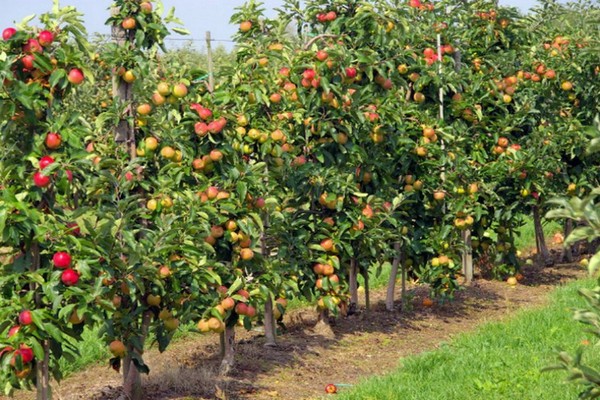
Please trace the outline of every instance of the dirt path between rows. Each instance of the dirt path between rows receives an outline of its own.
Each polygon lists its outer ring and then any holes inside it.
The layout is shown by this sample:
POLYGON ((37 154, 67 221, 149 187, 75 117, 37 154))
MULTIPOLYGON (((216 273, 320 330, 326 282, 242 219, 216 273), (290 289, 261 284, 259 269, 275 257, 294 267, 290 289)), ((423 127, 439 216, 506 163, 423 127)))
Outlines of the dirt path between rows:
MULTIPOLYGON (((358 314, 335 320, 333 324, 334 337, 322 336, 313 330, 317 313, 313 310, 296 310, 285 316, 289 331, 279 337, 279 346, 275 348, 263 348, 264 338, 259 332, 238 330, 237 365, 228 379, 217 378, 215 374, 218 364, 218 339, 216 335, 193 335, 188 339, 176 342, 163 355, 153 349, 147 352, 147 361, 152 371, 144 381, 147 399, 196 400, 202 399, 257 400, 270 399, 293 400, 322 398, 327 383, 339 384, 341 389, 371 375, 383 374, 397 367, 401 357, 433 349, 457 334, 473 330, 483 322, 500 320, 520 309, 539 306, 546 301, 548 292, 567 281, 585 276, 586 271, 577 264, 564 264, 549 268, 525 265, 523 273, 525 277, 517 287, 510 287, 505 282, 477 280, 470 286, 458 292, 454 301, 429 307, 422 306, 422 300, 428 293, 427 287, 411 285, 406 310, 401 311, 399 301, 394 312, 385 311, 383 290, 373 291, 372 296, 372 309, 367 312, 362 306, 358 314)), ((110 400, 118 398, 121 377, 105 364, 92 366, 81 372, 71 376, 55 387, 55 398, 63 400, 110 400)), ((21 393, 17 399, 30 399, 33 393, 21 393)))

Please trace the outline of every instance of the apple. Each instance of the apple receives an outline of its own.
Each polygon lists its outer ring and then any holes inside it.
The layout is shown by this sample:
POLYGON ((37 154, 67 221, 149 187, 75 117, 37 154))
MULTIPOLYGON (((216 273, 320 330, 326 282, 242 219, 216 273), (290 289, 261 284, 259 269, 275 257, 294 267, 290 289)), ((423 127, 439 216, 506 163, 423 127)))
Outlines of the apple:
POLYGON ((161 297, 162 296, 158 295, 149 294, 147 297, 147 304, 150 306, 159 306, 161 302, 161 297))
POLYGON ((136 22, 135 18, 131 17, 127 17, 122 21, 121 25, 123 29, 128 30, 134 29, 136 26, 136 22))
POLYGON ((197 327, 197 328, 201 333, 205 333, 210 331, 210 328, 206 319, 202 319, 198 322, 197 327))
POLYGON ((20 325, 24 325, 25 326, 29 325, 33 323, 32 314, 30 310, 22 310, 18 317, 18 321, 20 325))
POLYGON ((252 26, 252 22, 250 21, 242 21, 244 22, 240 23, 239 30, 244 33, 245 33, 251 30, 252 26))
POLYGON ((3 40, 8 40, 17 32, 15 28, 11 27, 10 27, 3 30, 2 35, 3 40))
POLYGON ((304 79, 311 80, 315 78, 316 74, 315 70, 313 69, 305 69, 302 75, 304 79))
POLYGON ((325 392, 328 394, 333 394, 337 393, 337 388, 334 384, 330 383, 331 384, 327 384, 325 388, 325 392))
POLYGON ((109 350, 112 355, 116 357, 123 358, 125 355, 127 351, 126 346, 119 340, 113 340, 109 345, 109 350))
POLYGON ((336 12, 332 11, 331 11, 327 13, 325 19, 330 22, 334 21, 337 17, 337 16, 336 12))
POLYGON ((246 317, 247 315, 250 319, 251 318, 255 317, 257 313, 256 308, 250 305, 247 306, 246 317))
POLYGON ((219 192, 219 190, 218 188, 214 186, 211 186, 207 188, 206 193, 209 200, 215 199, 217 196, 219 192))
POLYGON ((44 156, 40 159, 39 163, 39 167, 41 171, 50 165, 55 162, 54 158, 50 156, 44 156))
POLYGON ((440 201, 444 199, 445 197, 445 192, 443 191, 434 191, 433 195, 434 199, 440 201))
POLYGON ((281 94, 277 93, 274 93, 270 95, 269 100, 273 103, 280 103, 282 99, 282 98, 281 94))
POLYGON ((17 358, 20 357, 21 359, 21 363, 23 364, 27 364, 32 362, 34 358, 34 355, 33 350, 26 345, 25 344, 21 344, 19 349, 14 352, 12 358, 10 362, 10 365, 14 367, 17 365, 17 358))
POLYGON ((178 328, 180 323, 178 319, 173 317, 165 320, 164 321, 164 325, 167 331, 171 332, 174 331, 178 328))
POLYGON ((329 238, 325 239, 323 239, 320 244, 321 247, 327 252, 332 251, 334 246, 333 240, 329 238))
POLYGON ((247 261, 251 260, 254 256, 254 252, 252 249, 246 248, 242 248, 240 251, 240 258, 243 260, 247 261))
POLYGON ((207 322, 209 329, 215 332, 219 333, 223 331, 224 331, 225 326, 223 322, 217 318, 215 317, 211 317, 207 322))
POLYGON ((122 79, 127 83, 133 83, 136 79, 136 77, 133 71, 132 70, 128 70, 123 74, 122 79))
POLYGON ((221 301, 221 305, 225 310, 229 310, 234 308, 236 304, 235 300, 231 297, 227 297, 221 301))
POLYGON ((78 85, 82 83, 84 79, 84 75, 82 71, 78 68, 74 68, 69 71, 67 78, 70 83, 76 85, 78 85))
POLYGON ((54 40, 54 36, 51 32, 47 30, 44 30, 39 33, 38 37, 38 41, 41 46, 46 47, 50 46, 53 42, 54 40))
POLYGON ((326 60, 328 58, 328 54, 327 52, 323 50, 318 50, 315 56, 317 60, 321 61, 321 62, 326 60))
POLYGON ((60 251, 62 252, 56 252, 53 256, 53 263, 56 268, 65 269, 70 267, 72 260, 72 258, 70 254, 66 252, 60 251))
POLYGON ((28 39, 26 43, 23 47, 23 51, 26 53, 33 53, 37 52, 40 53, 44 50, 43 49, 39 42, 35 39, 28 39))
POLYGON ((356 68, 352 67, 349 67, 345 68, 345 74, 347 78, 352 79, 356 77, 357 73, 357 72, 356 68))
POLYGON ((248 291, 244 289, 241 289, 237 291, 237 293, 238 295, 244 297, 247 301, 250 297, 250 295, 248 291))
POLYGON ((32 70, 34 68, 34 64, 35 56, 31 54, 28 54, 24 56, 23 57, 21 60, 24 69, 28 70, 32 70))
POLYGON ((11 327, 8 332, 7 337, 9 337, 9 338, 17 334, 20 330, 21 326, 20 325, 16 325, 12 327, 11 327))
POLYGON ((140 5, 140 9, 142 12, 142 13, 147 15, 152 13, 153 8, 152 4, 148 1, 143 1, 140 5))
POLYGON ((186 85, 182 83, 177 83, 179 84, 174 85, 172 91, 172 95, 177 98, 182 98, 186 96, 188 92, 187 86, 186 85))
POLYGON ((52 132, 48 132, 46 136, 45 141, 45 145, 50 149, 58 149, 62 143, 62 139, 59 133, 52 132))
POLYGON ((247 315, 248 305, 242 302, 238 302, 235 306, 235 312, 239 315, 247 315))
POLYGON ((67 268, 62 272, 61 277, 61 281, 67 286, 71 286, 76 285, 79 279, 79 273, 74 270, 70 268, 67 268))
POLYGON ((206 120, 210 119, 213 115, 212 111, 210 109, 203 107, 202 107, 197 110, 198 114, 202 120, 206 120))
POLYGON ((165 279, 171 276, 171 271, 169 267, 164 265, 160 267, 159 268, 158 273, 161 278, 165 279))
POLYGON ((51 181, 50 177, 49 177, 45 175, 40 172, 36 172, 33 176, 33 181, 35 186, 42 188, 48 187, 50 185, 51 181))

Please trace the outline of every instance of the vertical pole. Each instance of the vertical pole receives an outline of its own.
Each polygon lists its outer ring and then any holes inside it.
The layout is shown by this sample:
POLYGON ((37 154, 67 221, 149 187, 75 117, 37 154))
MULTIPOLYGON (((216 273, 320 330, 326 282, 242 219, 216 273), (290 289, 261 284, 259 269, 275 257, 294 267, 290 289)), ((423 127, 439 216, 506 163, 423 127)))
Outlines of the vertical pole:
POLYGON ((462 261, 463 273, 465 277, 465 283, 468 284, 472 283, 474 273, 473 268, 472 252, 472 248, 471 231, 469 229, 462 231, 462 236, 464 244, 464 249, 462 255, 462 261))
POLYGON ((357 261, 356 257, 352 257, 350 261, 349 274, 349 283, 350 299, 350 303, 348 313, 350 315, 356 312, 358 307, 358 283, 357 279, 358 273, 358 268, 357 261))
POLYGON ((206 30, 206 45, 207 51, 208 73, 208 79, 209 91, 211 94, 214 90, 214 69, 212 55, 212 45, 211 32, 206 30))
POLYGON ((395 252, 388 282, 386 298, 386 310, 393 311, 394 305, 394 299, 395 285, 399 267, 400 263, 400 242, 394 242, 394 252, 395 252))

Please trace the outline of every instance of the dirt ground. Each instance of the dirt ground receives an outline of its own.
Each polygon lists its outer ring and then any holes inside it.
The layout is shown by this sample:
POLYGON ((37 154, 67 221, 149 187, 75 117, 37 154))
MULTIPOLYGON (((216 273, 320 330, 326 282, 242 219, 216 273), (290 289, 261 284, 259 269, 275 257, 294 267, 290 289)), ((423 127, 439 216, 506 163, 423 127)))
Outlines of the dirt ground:
MULTIPOLYGON (((168 399, 174 400, 225 399, 255 400, 270 399, 294 400, 322 398, 327 383, 335 383, 341 390, 367 376, 385 373, 398 366, 399 359, 405 356, 433 349, 460 333, 470 331, 485 322, 501 320, 519 309, 540 306, 546 301, 548 292, 554 287, 570 280, 585 276, 586 271, 576 263, 544 268, 534 265, 524 265, 524 278, 518 286, 512 288, 503 282, 478 279, 471 285, 458 292, 454 301, 427 307, 422 306, 422 300, 428 293, 427 287, 411 285, 403 311, 399 300, 393 312, 386 312, 384 303, 385 292, 381 290, 371 292, 372 306, 368 312, 362 304, 359 313, 332 321, 333 335, 323 335, 315 330, 316 316, 314 309, 296 310, 286 315, 287 332, 278 338, 279 344, 276 348, 264 348, 264 337, 257 331, 237 330, 238 342, 235 368, 228 378, 217 377, 219 344, 217 335, 196 336, 174 343, 163 355, 154 349, 147 352, 147 362, 151 369, 150 375, 144 379, 146 398, 150 400, 168 399)), ((55 398, 63 400, 113 400, 119 397, 121 377, 106 364, 92 366, 68 378, 54 388, 55 398)), ((20 393, 19 399, 33 398, 31 393, 20 393)))

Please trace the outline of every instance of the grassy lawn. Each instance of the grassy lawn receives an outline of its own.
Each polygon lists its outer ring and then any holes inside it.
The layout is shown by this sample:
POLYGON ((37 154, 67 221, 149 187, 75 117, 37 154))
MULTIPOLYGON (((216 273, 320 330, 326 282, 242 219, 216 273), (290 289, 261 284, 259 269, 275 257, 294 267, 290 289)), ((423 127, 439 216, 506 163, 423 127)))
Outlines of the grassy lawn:
MULTIPOLYGON (((385 376, 368 379, 350 390, 342 390, 338 399, 383 400, 387 399, 422 400, 506 400, 510 399, 529 400, 559 400, 576 399, 581 388, 565 381, 565 372, 557 371, 540 373, 540 369, 556 361, 554 349, 559 348, 572 352, 585 339, 592 339, 591 335, 584 332, 584 325, 574 322, 570 309, 585 305, 576 290, 583 287, 593 287, 597 282, 591 279, 571 283, 552 292, 549 304, 544 308, 519 312, 505 323, 488 323, 473 333, 461 335, 437 350, 403 359, 399 369, 385 376)), ((600 350, 591 346, 584 356, 592 365, 600 365, 600 350)))

